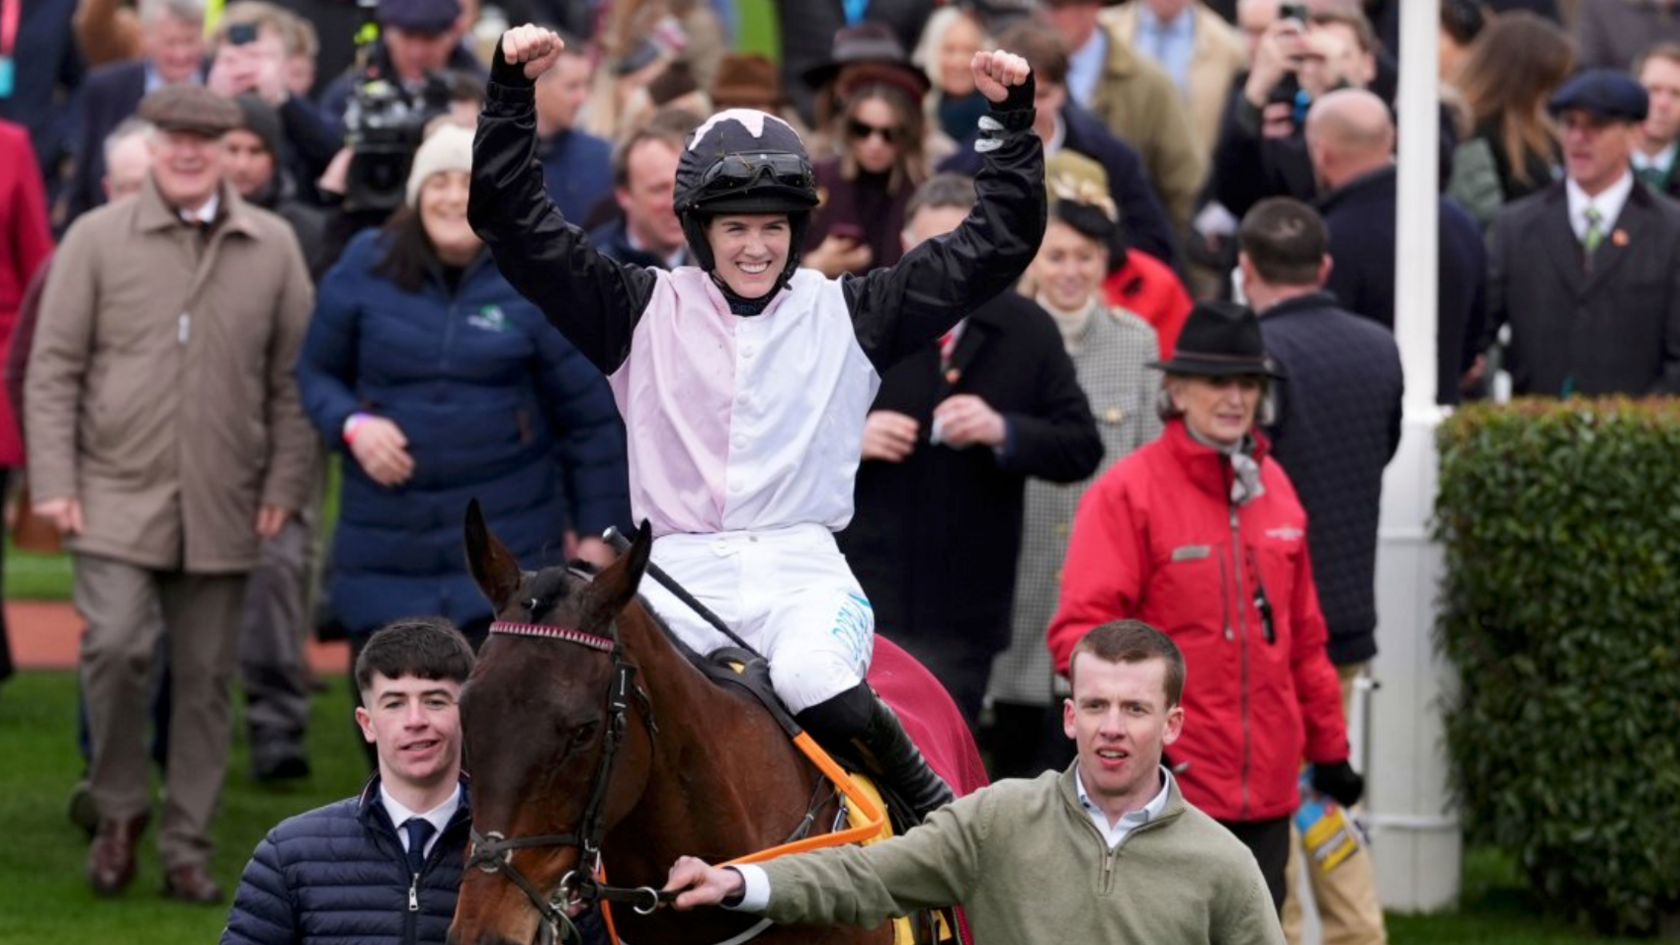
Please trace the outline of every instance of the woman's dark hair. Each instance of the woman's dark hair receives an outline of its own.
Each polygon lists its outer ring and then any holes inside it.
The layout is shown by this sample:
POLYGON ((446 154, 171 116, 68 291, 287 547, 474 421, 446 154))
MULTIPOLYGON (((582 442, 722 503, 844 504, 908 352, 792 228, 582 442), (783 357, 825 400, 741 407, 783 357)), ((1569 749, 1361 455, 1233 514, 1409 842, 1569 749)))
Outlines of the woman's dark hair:
POLYGON ((847 124, 855 119, 858 106, 868 100, 884 101, 895 114, 898 133, 897 154, 888 180, 888 192, 896 194, 904 187, 917 188, 928 176, 929 170, 924 148, 925 136, 925 115, 919 103, 914 102, 901 88, 885 83, 870 83, 859 87, 846 99, 835 122, 835 139, 842 142, 840 168, 842 178, 856 181, 860 169, 851 154, 851 142, 846 135, 847 124))
POLYGON ((1084 236, 1108 246, 1119 231, 1119 223, 1108 216, 1102 208, 1070 200, 1053 200, 1050 206, 1051 213, 1056 218, 1084 236))
POLYGON ((1550 95, 1572 74, 1576 50, 1572 39, 1553 23, 1527 11, 1510 11, 1495 18, 1472 43, 1454 81, 1478 127, 1496 122, 1503 138, 1503 147, 1514 178, 1525 186, 1536 182, 1530 179, 1528 154, 1542 158, 1541 163, 1549 164, 1555 149, 1555 136, 1545 108, 1550 95))
POLYGON ((382 229, 384 254, 371 269, 374 274, 388 278, 405 292, 416 292, 421 288, 429 271, 441 264, 417 210, 404 204, 393 213, 382 229))

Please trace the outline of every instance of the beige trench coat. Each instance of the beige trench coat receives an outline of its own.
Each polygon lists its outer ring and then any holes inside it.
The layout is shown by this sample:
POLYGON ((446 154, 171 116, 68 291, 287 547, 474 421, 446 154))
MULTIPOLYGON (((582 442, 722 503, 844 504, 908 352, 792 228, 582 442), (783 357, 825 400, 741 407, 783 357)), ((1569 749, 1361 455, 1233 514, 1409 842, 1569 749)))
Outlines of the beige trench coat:
POLYGON ((292 371, 313 304, 313 288, 292 230, 281 218, 244 202, 224 182, 219 223, 201 249, 199 233, 181 221, 149 180, 140 195, 87 213, 72 226, 57 253, 46 288, 27 374, 26 420, 30 481, 36 500, 74 496, 81 501, 85 530, 67 542, 72 550, 155 569, 210 574, 249 571, 258 564, 260 540, 254 526, 260 504, 298 511, 308 497, 318 443, 301 409, 292 371))

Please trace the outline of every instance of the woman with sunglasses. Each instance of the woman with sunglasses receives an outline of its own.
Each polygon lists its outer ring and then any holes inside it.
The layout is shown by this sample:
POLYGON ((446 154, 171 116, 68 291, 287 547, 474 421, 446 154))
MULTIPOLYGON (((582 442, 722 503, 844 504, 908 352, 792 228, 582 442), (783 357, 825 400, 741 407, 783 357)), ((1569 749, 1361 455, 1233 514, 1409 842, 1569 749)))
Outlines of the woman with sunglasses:
MULTIPOLYGON (((1043 153, 1031 130, 1033 82, 1025 60, 1001 51, 976 54, 971 71, 993 109, 982 122, 987 162, 977 180, 980 202, 956 232, 918 247, 892 267, 835 279, 799 265, 801 246, 819 195, 803 144, 789 125, 761 111, 735 109, 716 114, 692 133, 676 170, 674 206, 699 266, 666 271, 617 264, 601 256, 546 196, 533 133, 532 82, 557 59, 562 45, 551 31, 524 25, 506 33, 498 44, 474 155, 470 218, 506 275, 607 377, 627 426, 633 515, 653 528, 652 559, 769 660, 772 685, 802 725, 826 745, 861 745, 870 771, 921 818, 951 795, 864 680, 873 648, 873 612, 832 537, 850 521, 866 413, 888 367, 934 341, 966 312, 1006 289, 1031 260, 1044 228, 1043 153)), ((726 644, 725 638, 661 588, 644 585, 640 591, 680 638, 702 653, 726 644)))
POLYGON ((901 257, 905 210, 912 194, 929 173, 929 163, 924 152, 924 114, 919 103, 927 78, 907 65, 869 64, 871 72, 849 74, 833 133, 840 155, 814 165, 819 191, 826 199, 814 213, 806 244, 806 264, 832 277, 847 273, 862 274, 871 268, 892 265, 901 257))

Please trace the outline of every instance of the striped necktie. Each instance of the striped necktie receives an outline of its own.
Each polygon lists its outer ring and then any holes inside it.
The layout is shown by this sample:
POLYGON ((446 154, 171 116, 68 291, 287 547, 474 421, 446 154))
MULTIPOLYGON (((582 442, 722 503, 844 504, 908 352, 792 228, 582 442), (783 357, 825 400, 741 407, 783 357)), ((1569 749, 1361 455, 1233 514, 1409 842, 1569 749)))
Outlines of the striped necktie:
POLYGON ((1603 221, 1603 214, 1596 206, 1587 206, 1584 215, 1587 222, 1587 228, 1581 239, 1581 244, 1585 255, 1590 258, 1602 243, 1604 238, 1603 221))

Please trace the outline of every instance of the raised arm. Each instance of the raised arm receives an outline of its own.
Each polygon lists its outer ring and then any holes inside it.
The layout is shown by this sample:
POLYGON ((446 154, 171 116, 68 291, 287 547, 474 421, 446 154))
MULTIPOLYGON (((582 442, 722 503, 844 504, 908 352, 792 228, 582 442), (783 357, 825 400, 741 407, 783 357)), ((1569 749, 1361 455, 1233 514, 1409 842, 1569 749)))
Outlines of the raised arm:
POLYGON ((923 242, 893 266, 842 281, 860 344, 880 373, 911 352, 932 341, 962 317, 1013 284, 1035 256, 1046 225, 1046 198, 1042 144, 1032 130, 1035 81, 1023 58, 1002 51, 977 53, 972 66, 977 86, 991 102, 991 112, 981 119, 982 134, 975 147, 987 156, 975 182, 979 200, 964 222, 949 234, 923 242))
POLYGON ((559 57, 563 42, 550 31, 527 25, 506 32, 496 47, 483 110, 475 137, 469 211, 470 223, 490 249, 502 274, 604 373, 611 374, 627 357, 633 329, 656 284, 656 274, 648 269, 620 265, 598 254, 579 228, 567 222, 547 193, 536 149, 534 81, 559 57))

